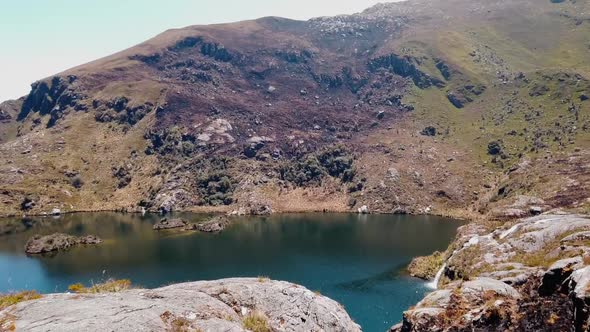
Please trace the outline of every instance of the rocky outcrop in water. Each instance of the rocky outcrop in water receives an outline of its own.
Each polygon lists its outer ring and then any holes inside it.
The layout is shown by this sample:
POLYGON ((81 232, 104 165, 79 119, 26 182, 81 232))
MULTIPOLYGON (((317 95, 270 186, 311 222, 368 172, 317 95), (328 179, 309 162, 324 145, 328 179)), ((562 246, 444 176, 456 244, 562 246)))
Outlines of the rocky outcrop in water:
POLYGON ((66 251, 78 245, 93 245, 102 243, 103 241, 99 238, 93 235, 78 237, 66 234, 58 233, 44 236, 36 235, 29 239, 25 246, 25 252, 28 254, 40 254, 61 251, 66 251))
POLYGON ((175 219, 170 219, 164 218, 153 226, 153 230, 161 230, 174 229, 184 231, 197 231, 209 233, 218 233, 222 231, 230 225, 230 219, 226 216, 217 216, 203 222, 195 223, 190 223, 187 221, 179 218, 175 219))
POLYGON ((182 219, 176 218, 178 219, 172 219, 162 218, 158 223, 154 224, 153 229, 156 230, 161 230, 178 228, 182 228, 188 226, 188 222, 182 219))
POLYGON ((219 216, 211 219, 202 223, 196 224, 193 225, 193 228, 197 230, 202 232, 213 233, 217 233, 223 231, 230 223, 228 217, 223 216, 219 216))
POLYGON ((258 324, 267 326, 268 331, 336 331, 349 332, 360 331, 360 327, 354 323, 341 305, 328 298, 310 291, 301 286, 281 281, 273 281, 261 278, 245 279, 229 279, 178 284, 152 290, 140 289, 128 290, 117 293, 95 294, 53 294, 45 296, 41 299, 17 304, 0 312, 0 320, 8 320, 16 326, 17 330, 30 331, 159 331, 248 331, 251 327, 250 323, 254 317, 258 324))

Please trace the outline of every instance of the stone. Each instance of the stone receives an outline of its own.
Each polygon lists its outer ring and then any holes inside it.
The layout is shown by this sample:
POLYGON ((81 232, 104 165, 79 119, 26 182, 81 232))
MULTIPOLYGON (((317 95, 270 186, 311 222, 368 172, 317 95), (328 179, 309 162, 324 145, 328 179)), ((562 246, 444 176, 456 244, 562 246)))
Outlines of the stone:
POLYGON ((576 331, 588 331, 590 327, 590 294, 589 290, 590 282, 590 266, 586 267, 573 272, 571 276, 569 286, 573 290, 571 294, 574 308, 574 326, 576 331))
POLYGON ((539 215, 543 213, 544 209, 542 207, 538 206, 532 206, 529 208, 529 212, 533 215, 539 215))
POLYGON ((161 230, 178 228, 182 228, 188 226, 188 222, 182 219, 172 219, 168 220, 167 218, 162 218, 158 223, 154 224, 153 229, 156 230, 161 230))
POLYGON ((529 207, 530 208, 536 206, 540 206, 545 205, 545 201, 544 200, 537 197, 522 195, 518 195, 514 203, 513 202, 512 207, 519 208, 525 208, 529 207))
POLYGON ((447 94, 447 98, 451 104, 457 108, 461 109, 462 108, 468 103, 472 101, 472 100, 459 91, 452 91, 447 94))
POLYGON ((420 133, 421 135, 428 136, 436 136, 437 132, 436 128, 431 126, 427 126, 429 127, 425 127, 420 133))
POLYGON ((263 202, 255 201, 248 203, 247 211, 249 215, 269 215, 273 213, 273 211, 270 205, 263 202))
POLYGON ((487 147, 488 154, 493 156, 501 154, 503 149, 501 142, 497 141, 493 141, 488 144, 488 149, 487 147))
POLYGON ((59 215, 61 214, 61 210, 57 208, 53 208, 50 214, 53 215, 59 215))
POLYGON ((0 312, 0 318, 8 314, 20 330, 33 332, 50 331, 76 332, 83 331, 171 331, 182 321, 184 329, 192 331, 245 331, 242 320, 252 312, 257 312, 266 318, 270 330, 291 332, 300 331, 338 331, 357 332, 361 331, 360 327, 353 321, 340 304, 324 296, 315 293, 301 286, 287 282, 257 278, 236 278, 228 279, 177 284, 151 290, 143 289, 126 290, 116 293, 88 294, 49 294, 38 300, 23 302, 8 308, 0 312))
POLYGON ((521 218, 527 216, 527 212, 521 209, 515 208, 496 208, 491 211, 492 215, 497 218, 510 219, 517 218, 521 218))
POLYGON ((572 243, 584 241, 590 241, 590 231, 581 231, 583 232, 578 232, 567 236, 560 240, 561 243, 572 243))
POLYGON ((398 170, 396 168, 392 167, 388 169, 388 174, 390 178, 394 181, 399 181, 400 179, 400 174, 398 170))
POLYGON ((41 254, 60 251, 66 251, 78 245, 93 245, 102 243, 103 241, 99 238, 93 235, 78 237, 66 234, 58 233, 44 236, 36 235, 27 241, 25 248, 25 252, 28 254, 41 254))
POLYGON ((269 137, 263 136, 256 136, 249 138, 245 147, 244 148, 244 155, 249 158, 253 158, 257 156, 258 151, 264 147, 267 143, 271 143, 274 142, 274 139, 269 137))
POLYGON ((516 299, 520 297, 520 295, 516 289, 511 286, 500 281, 492 278, 479 277, 469 281, 464 282, 461 287, 462 292, 465 297, 471 300, 476 300, 482 297, 483 293, 487 291, 491 291, 499 295, 516 299))
POLYGON ((365 205, 362 206, 358 208, 358 213, 361 214, 369 214, 369 210, 367 206, 365 205))
POLYGON ((559 288, 560 288, 565 281, 573 272, 577 268, 582 267, 583 263, 582 257, 578 256, 577 257, 569 258, 560 260, 551 265, 548 270, 544 273, 541 284, 539 288, 539 294, 543 296, 547 296, 552 294, 559 288))
POLYGON ((230 223, 228 218, 224 216, 218 216, 202 223, 194 224, 193 228, 197 230, 202 232, 213 233, 218 233, 224 230, 230 223))

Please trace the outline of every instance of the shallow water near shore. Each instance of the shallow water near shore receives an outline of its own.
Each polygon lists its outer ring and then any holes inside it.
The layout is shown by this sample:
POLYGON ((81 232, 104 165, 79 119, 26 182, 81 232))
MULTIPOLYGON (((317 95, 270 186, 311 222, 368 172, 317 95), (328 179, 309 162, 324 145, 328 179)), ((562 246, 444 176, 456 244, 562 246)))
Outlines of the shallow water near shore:
MULTIPOLYGON (((0 219, 0 234, 8 232, 0 237, 0 292, 34 289, 44 293, 67 291, 68 285, 79 282, 87 284, 100 282, 110 278, 125 278, 142 287, 152 288, 178 282, 215 279, 231 277, 255 277, 262 276, 297 283, 340 302, 355 321, 361 325, 364 331, 384 331, 401 320, 402 312, 420 300, 430 290, 425 282, 403 275, 403 269, 414 256, 425 255, 437 250, 444 250, 455 236, 459 221, 429 216, 332 214, 291 214, 266 217, 241 217, 221 234, 187 233, 175 231, 153 231, 152 226, 161 216, 109 213, 86 213, 67 215, 56 218, 0 219), (74 235, 96 234, 106 241, 102 245, 77 248, 51 257, 47 256, 27 257, 24 253, 24 244, 34 234, 50 234, 55 232, 62 232, 74 235)), ((195 214, 176 214, 191 221, 205 220, 208 216, 195 214)))

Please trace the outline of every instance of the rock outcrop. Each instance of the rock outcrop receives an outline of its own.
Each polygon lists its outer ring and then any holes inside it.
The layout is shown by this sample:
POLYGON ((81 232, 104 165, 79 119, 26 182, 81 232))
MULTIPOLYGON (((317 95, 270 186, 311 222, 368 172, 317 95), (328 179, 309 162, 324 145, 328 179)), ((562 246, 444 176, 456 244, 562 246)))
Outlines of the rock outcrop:
POLYGON ((93 235, 78 237, 66 234, 58 233, 44 236, 36 235, 29 239, 25 246, 25 252, 28 254, 41 254, 60 251, 65 251, 79 245, 93 245, 102 243, 103 241, 99 238, 93 235))
POLYGON ((522 219, 491 231, 485 223, 473 223, 462 227, 456 240, 447 251, 441 289, 429 294, 417 305, 404 313, 403 322, 393 327, 390 331, 449 331, 536 331, 540 330, 569 331, 586 331, 590 325, 590 293, 588 289, 590 282, 590 242, 587 237, 590 229, 590 218, 580 215, 554 214, 522 219))
POLYGON ((166 218, 164 218, 153 226, 153 229, 158 231, 161 230, 167 230, 172 229, 184 231, 197 231, 209 233, 218 233, 222 231, 230 225, 230 221, 229 217, 225 216, 217 216, 203 222, 197 223, 191 223, 183 219, 178 218, 169 220, 166 218))
POLYGON ((187 226, 188 222, 182 219, 172 219, 168 220, 167 218, 162 218, 158 223, 154 224, 153 229, 156 230, 162 230, 179 228, 183 228, 187 226))
POLYGON ((228 217, 223 216, 219 216, 211 219, 202 223, 194 224, 193 227, 195 229, 202 232, 213 233, 217 233, 223 231, 230 223, 228 217))
POLYGON ((301 286, 286 282, 263 279, 236 278, 213 281, 206 281, 178 284, 152 290, 142 289, 127 290, 117 293, 93 294, 56 294, 46 295, 42 299, 20 303, 0 312, 0 319, 11 320, 17 330, 30 331, 156 331, 177 330, 181 326, 183 331, 248 331, 247 318, 255 315, 272 331, 344 331, 349 332, 360 331, 360 327, 352 320, 340 304, 326 297, 312 292, 301 286))

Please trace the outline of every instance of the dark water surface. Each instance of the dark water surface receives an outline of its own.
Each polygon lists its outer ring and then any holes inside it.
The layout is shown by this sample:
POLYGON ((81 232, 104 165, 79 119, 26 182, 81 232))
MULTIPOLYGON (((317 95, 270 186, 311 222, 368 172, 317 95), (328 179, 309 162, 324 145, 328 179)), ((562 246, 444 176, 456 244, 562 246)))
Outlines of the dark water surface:
MULTIPOLYGON (((401 274, 400 270, 415 256, 428 254, 436 250, 444 250, 453 238, 460 222, 436 217, 375 215, 362 216, 351 214, 315 214, 279 215, 268 217, 244 217, 220 234, 182 233, 172 231, 156 232, 151 227, 161 217, 154 215, 141 215, 106 213, 68 215, 57 218, 0 219, 0 234, 20 230, 19 232, 0 236, 0 292, 28 289, 35 289, 41 292, 64 292, 70 284, 99 282, 111 277, 131 279, 134 284, 151 288, 177 282, 237 277, 253 277, 262 276, 298 283, 342 303, 353 318, 368 332, 385 330, 400 320, 403 311, 420 300, 428 289, 424 282, 401 274), (62 232, 74 235, 96 234, 106 242, 94 247, 80 247, 53 257, 26 257, 23 249, 27 239, 35 234, 50 234, 56 232, 62 232)), ((178 214, 193 221, 204 219, 204 215, 178 214)))

